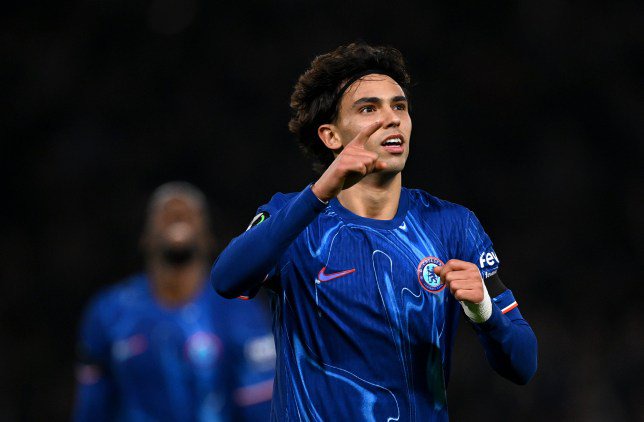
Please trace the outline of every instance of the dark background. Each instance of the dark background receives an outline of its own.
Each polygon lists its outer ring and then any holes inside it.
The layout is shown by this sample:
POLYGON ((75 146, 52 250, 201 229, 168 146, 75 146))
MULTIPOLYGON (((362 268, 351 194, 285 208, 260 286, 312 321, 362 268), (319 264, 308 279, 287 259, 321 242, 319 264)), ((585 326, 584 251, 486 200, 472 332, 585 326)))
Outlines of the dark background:
POLYGON ((474 209, 493 241, 502 263, 501 277, 513 290, 540 340, 540 371, 527 387, 517 387, 492 373, 470 327, 463 323, 455 350, 453 374, 448 394, 453 420, 644 420, 644 347, 642 286, 644 190, 642 171, 644 127, 644 21, 641 1, 500 1, 404 2, 254 1, 215 2, 199 0, 95 1, 79 2, 12 2, 3 6, 0 29, 2 151, 0 164, 3 184, 0 316, 0 414, 3 420, 67 420, 73 396, 73 364, 75 335, 81 310, 92 293, 142 267, 137 245, 147 196, 159 183, 175 179, 189 180, 202 188, 213 202, 213 215, 220 248, 247 225, 255 210, 275 192, 300 190, 315 178, 287 130, 292 85, 314 56, 356 39, 393 45, 403 51, 416 84, 412 92, 414 135, 404 183, 474 209))

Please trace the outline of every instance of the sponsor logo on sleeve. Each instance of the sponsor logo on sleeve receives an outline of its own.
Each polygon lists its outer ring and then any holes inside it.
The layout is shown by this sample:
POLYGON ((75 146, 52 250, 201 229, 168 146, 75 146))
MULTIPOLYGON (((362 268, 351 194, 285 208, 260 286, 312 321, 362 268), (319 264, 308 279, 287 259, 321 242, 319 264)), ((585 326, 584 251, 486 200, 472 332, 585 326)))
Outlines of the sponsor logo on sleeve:
POLYGON ((487 266, 492 266, 499 263, 500 262, 495 252, 491 250, 491 252, 482 252, 479 258, 479 264, 480 268, 484 268, 487 264, 487 266))
POLYGON ((486 267, 494 266, 500 263, 498 257, 494 251, 489 252, 484 252, 480 254, 479 261, 479 266, 481 270, 482 276, 485 280, 486 279, 497 273, 497 270, 495 269, 491 271, 486 270, 486 267))

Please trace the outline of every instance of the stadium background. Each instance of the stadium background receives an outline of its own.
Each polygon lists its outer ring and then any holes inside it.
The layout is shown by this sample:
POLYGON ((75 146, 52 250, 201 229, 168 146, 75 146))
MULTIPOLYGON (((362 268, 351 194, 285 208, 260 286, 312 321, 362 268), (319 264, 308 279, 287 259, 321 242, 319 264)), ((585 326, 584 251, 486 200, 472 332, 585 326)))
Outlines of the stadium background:
POLYGON ((634 420, 644 417, 644 344, 642 298, 644 188, 642 172, 644 37, 641 1, 600 2, 528 1, 385 2, 275 1, 212 2, 200 0, 96 0, 81 2, 13 2, 3 6, 0 29, 2 96, 2 207, 0 323, 0 414, 3 420, 66 420, 73 395, 74 342, 79 314, 87 299, 98 290, 141 267, 137 245, 146 197, 157 184, 174 179, 189 180, 205 190, 213 203, 213 215, 220 248, 246 225, 256 209, 276 191, 297 191, 315 178, 287 131, 291 87, 314 55, 357 39, 394 45, 405 54, 414 80, 412 153, 404 178, 405 185, 419 188, 474 209, 492 238, 502 263, 502 277, 514 290, 540 341, 540 370, 530 385, 517 388, 488 369, 472 330, 463 323, 457 342, 449 398, 453 420, 634 420))

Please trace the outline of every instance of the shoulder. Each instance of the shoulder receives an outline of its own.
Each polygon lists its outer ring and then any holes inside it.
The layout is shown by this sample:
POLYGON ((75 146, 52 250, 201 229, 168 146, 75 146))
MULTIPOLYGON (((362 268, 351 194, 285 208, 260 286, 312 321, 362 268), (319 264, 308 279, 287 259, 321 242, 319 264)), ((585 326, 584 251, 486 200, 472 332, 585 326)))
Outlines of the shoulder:
POLYGON ((461 205, 436 197, 421 189, 411 189, 403 188, 408 193, 410 201, 410 208, 425 213, 437 214, 445 218, 461 220, 470 218, 471 212, 468 208, 461 205))
POLYGON ((86 307, 85 314, 86 318, 92 316, 96 317, 101 316, 104 318, 115 314, 121 309, 131 304, 140 302, 140 300, 146 296, 147 288, 147 280, 143 274, 135 274, 115 284, 102 289, 91 298, 86 307))
POLYGON ((268 202, 260 207, 259 210, 278 210, 288 203, 300 193, 298 192, 293 192, 285 193, 279 192, 274 194, 268 202))

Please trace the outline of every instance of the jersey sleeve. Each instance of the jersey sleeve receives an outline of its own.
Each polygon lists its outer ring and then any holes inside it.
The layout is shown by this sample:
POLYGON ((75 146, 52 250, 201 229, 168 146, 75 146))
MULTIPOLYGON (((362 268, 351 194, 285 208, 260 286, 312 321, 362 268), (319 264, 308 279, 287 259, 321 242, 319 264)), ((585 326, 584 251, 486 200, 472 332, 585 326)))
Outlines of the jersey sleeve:
POLYGON ((492 299, 492 314, 488 320, 480 324, 472 323, 483 347, 487 360, 495 371, 504 377, 518 384, 525 384, 530 380, 536 371, 537 365, 537 344, 536 337, 530 326, 520 313, 517 302, 512 293, 501 281, 497 273, 500 262, 489 237, 483 229, 479 221, 472 212, 468 212, 468 217, 465 225, 463 259, 477 265, 492 299))
MULTIPOLYGON (((281 193, 278 193, 272 197, 270 202, 261 206, 257 209, 256 213, 246 229, 246 232, 252 230, 257 226, 267 221, 273 215, 277 214, 289 200, 288 196, 281 193)), ((237 297, 240 299, 247 300, 256 296, 262 286, 274 284, 278 274, 278 270, 281 262, 287 259, 284 252, 278 259, 274 266, 270 268, 264 277, 261 284, 257 284, 250 289, 243 292, 237 297)))
POLYGON ((271 201, 258 209, 258 213, 246 231, 231 241, 213 264, 210 280, 213 287, 221 296, 228 298, 240 297, 245 298, 251 297, 258 291, 262 284, 275 276, 288 248, 295 239, 318 215, 326 206, 313 194, 310 185, 299 193, 287 195, 281 194, 275 195, 271 201))
POLYGON ((461 254, 463 260, 474 263, 479 267, 483 279, 487 280, 496 274, 499 268, 500 261, 493 247, 492 241, 484 230, 475 214, 468 210, 467 219, 464 228, 464 239, 461 254))
POLYGON ((80 330, 77 347, 77 361, 75 370, 76 384, 76 394, 72 420, 79 421, 93 421, 110 420, 114 406, 113 400, 114 394, 114 387, 109 365, 111 347, 107 337, 103 320, 105 308, 105 303, 100 299, 90 304, 86 310, 81 321, 80 330))

